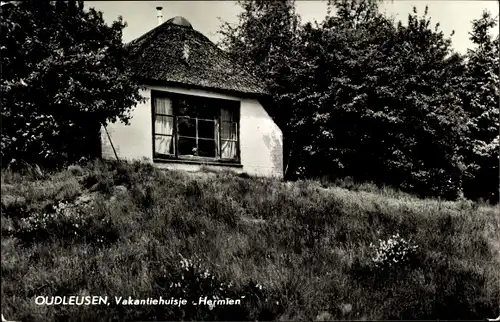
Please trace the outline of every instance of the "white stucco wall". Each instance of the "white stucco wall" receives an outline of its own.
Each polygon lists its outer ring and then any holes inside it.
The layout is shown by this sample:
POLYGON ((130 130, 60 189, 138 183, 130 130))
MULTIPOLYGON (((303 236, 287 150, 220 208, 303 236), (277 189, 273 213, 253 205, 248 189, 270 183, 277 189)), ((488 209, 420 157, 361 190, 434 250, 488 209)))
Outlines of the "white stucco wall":
MULTIPOLYGON (((211 92, 203 90, 186 89, 174 87, 168 87, 148 86, 141 94, 148 99, 146 103, 138 104, 132 112, 132 117, 128 126, 121 123, 108 124, 106 128, 119 158, 126 160, 143 160, 147 162, 153 162, 151 99, 151 90, 175 92, 181 94, 193 95, 224 99, 240 100, 240 153, 242 168, 223 166, 203 166, 214 170, 229 169, 238 172, 245 172, 251 175, 282 178, 283 174, 282 132, 274 122, 259 102, 255 99, 240 98, 233 96, 211 92)), ((179 163, 155 163, 159 168, 176 169, 190 171, 198 171, 202 165, 179 163)), ((102 156, 106 159, 115 159, 114 153, 107 135, 104 129, 101 130, 102 156)))

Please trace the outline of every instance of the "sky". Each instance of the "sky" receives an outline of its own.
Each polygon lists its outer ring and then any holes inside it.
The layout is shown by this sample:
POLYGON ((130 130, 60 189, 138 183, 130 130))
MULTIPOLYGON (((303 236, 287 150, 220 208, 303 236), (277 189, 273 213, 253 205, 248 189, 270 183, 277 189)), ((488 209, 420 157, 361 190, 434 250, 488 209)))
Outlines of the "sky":
MULTIPOLYGON (((121 15, 128 25, 123 31, 123 41, 128 42, 142 35, 158 25, 156 6, 163 6, 163 21, 175 16, 182 16, 189 20, 194 28, 202 33, 214 42, 218 42, 221 36, 217 33, 223 20, 232 23, 237 23, 237 15, 241 9, 236 2, 230 1, 85 1, 85 8, 93 7, 102 12, 106 22, 111 23, 121 15)), ((484 10, 489 10, 498 21, 499 9, 499 2, 495 0, 484 1, 476 0, 390 0, 382 3, 381 10, 401 21, 406 22, 408 14, 412 12, 413 5, 417 8, 419 15, 423 15, 426 4, 428 6, 432 24, 440 22, 440 29, 448 36, 454 31, 452 38, 454 50, 464 54, 467 49, 472 47, 469 37, 472 20, 479 18, 484 10)), ((303 22, 316 20, 320 21, 326 16, 326 1, 310 0, 308 1, 297 1, 297 12, 301 17, 303 22)), ((498 34, 498 27, 494 33, 498 34)))

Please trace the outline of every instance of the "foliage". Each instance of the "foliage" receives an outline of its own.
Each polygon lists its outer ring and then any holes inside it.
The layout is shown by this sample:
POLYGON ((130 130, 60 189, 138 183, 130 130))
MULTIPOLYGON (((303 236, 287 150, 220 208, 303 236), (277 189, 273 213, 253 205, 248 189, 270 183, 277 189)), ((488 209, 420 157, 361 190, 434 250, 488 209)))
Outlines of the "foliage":
POLYGON ((465 185, 466 193, 474 198, 481 197, 499 203, 499 170, 500 150, 499 141, 500 135, 499 131, 500 88, 499 70, 500 66, 499 35, 495 39, 491 35, 491 30, 497 26, 497 20, 492 17, 490 13, 484 12, 480 18, 473 21, 470 39, 475 45, 475 49, 469 49, 467 53, 466 71, 465 76, 466 80, 463 85, 462 96, 464 107, 468 115, 467 131, 467 144, 465 148, 466 163, 470 173, 465 185))
MULTIPOLYGON (((303 157, 310 175, 352 176, 361 179, 398 185, 408 189, 415 188, 419 180, 428 180, 430 176, 426 171, 436 168, 434 164, 426 164, 438 158, 422 160, 426 156, 420 144, 428 149, 432 147, 430 140, 438 138, 433 132, 444 127, 442 115, 446 110, 433 115, 428 112, 441 101, 438 97, 429 97, 417 88, 437 88, 445 71, 436 71, 424 78, 419 72, 419 65, 430 65, 425 59, 426 48, 419 51, 420 40, 412 44, 411 39, 418 39, 419 29, 425 28, 426 21, 419 21, 411 15, 408 28, 401 25, 395 28, 389 20, 377 13, 373 7, 367 9, 367 19, 355 19, 342 12, 352 12, 339 5, 340 16, 329 18, 319 29, 307 24, 305 30, 308 55, 308 61, 315 62, 316 68, 310 72, 320 81, 314 82, 313 95, 305 93, 302 99, 308 106, 312 126, 307 133, 311 135, 303 157), (329 160, 313 168, 308 164, 319 163, 320 159, 329 160), (435 120, 426 120, 425 116, 433 117, 435 120)), ((446 55, 446 49, 432 55, 446 55)), ((440 162, 452 159, 444 154, 440 162)), ((445 132, 457 136, 456 130, 445 132)), ((436 61, 436 69, 442 67, 436 61)))
MULTIPOLYGON (((328 1, 327 17, 320 23, 299 24, 300 18, 295 14, 294 1, 279 1, 272 5, 262 4, 258 1, 240 1, 242 10, 238 26, 222 25, 223 44, 232 55, 255 65, 259 76, 267 80, 273 96, 274 113, 285 134, 286 178, 329 177, 333 179, 351 177, 357 181, 369 181, 379 185, 387 185, 424 196, 437 196, 453 200, 463 196, 464 184, 469 184, 466 197, 478 198, 471 193, 473 189, 468 178, 492 176, 492 158, 479 161, 465 155, 466 145, 472 140, 466 133, 476 137, 471 125, 480 122, 491 132, 498 127, 498 109, 494 110, 498 97, 498 86, 489 85, 485 87, 490 92, 479 104, 492 106, 488 109, 489 125, 483 121, 469 121, 471 107, 464 106, 464 96, 480 97, 475 76, 465 76, 478 63, 453 52, 451 40, 439 30, 439 23, 432 27, 427 7, 423 16, 418 15, 416 9, 408 17, 407 23, 397 22, 378 11, 378 0, 355 1, 328 1), (474 164, 482 170, 474 172, 474 164)), ((490 136, 475 143, 475 151, 492 156, 496 141, 490 136)), ((496 75, 493 49, 482 50, 490 59, 482 74, 496 75)))
POLYGON ((1 144, 3 164, 16 161, 38 162, 45 165, 53 165, 77 160, 83 155, 96 152, 91 147, 98 147, 98 132, 101 124, 118 120, 127 121, 129 110, 141 99, 138 86, 131 81, 121 37, 125 25, 121 17, 110 26, 106 25, 101 12, 91 9, 85 12, 82 1, 44 1, 23 1, 2 6, 0 29, 2 74, 1 88, 2 116, 2 135, 1 144))

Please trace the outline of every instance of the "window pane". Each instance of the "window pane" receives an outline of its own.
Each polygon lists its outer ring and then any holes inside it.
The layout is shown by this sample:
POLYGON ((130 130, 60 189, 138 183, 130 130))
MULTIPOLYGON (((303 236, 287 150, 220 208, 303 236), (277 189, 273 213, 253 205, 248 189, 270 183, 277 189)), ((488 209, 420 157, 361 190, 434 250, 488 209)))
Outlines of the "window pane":
POLYGON ((155 134, 173 135, 173 117, 171 116, 166 116, 156 115, 155 118, 155 134))
POLYGON ((206 99, 196 98, 196 101, 192 104, 196 106, 193 110, 193 112, 194 116, 201 119, 215 120, 217 117, 217 110, 215 107, 215 105, 213 100, 206 99))
POLYGON ((204 157, 215 157, 216 155, 216 147, 215 140, 207 140, 199 139, 198 142, 198 155, 204 157))
POLYGON ((236 116, 234 112, 236 110, 224 107, 221 107, 221 121, 224 122, 235 122, 236 120, 236 116))
POLYGON ((196 112, 195 110, 196 117, 203 119, 207 119, 214 120, 217 118, 217 109, 213 101, 202 100, 198 100, 200 101, 196 104, 196 112))
POLYGON ((216 131, 215 126, 215 121, 210 121, 198 120, 198 137, 200 138, 204 138, 215 139, 215 135, 216 131))
POLYGON ((171 100, 167 98, 155 98, 155 113, 162 114, 173 115, 171 100))
POLYGON ((177 103, 178 115, 183 116, 190 116, 189 112, 193 109, 189 106, 193 104, 191 104, 185 99, 180 99, 176 101, 178 102, 177 103))
POLYGON ((195 118, 208 119, 217 119, 217 113, 216 104, 211 100, 201 98, 193 97, 191 98, 182 98, 177 101, 179 114, 181 116, 187 116, 195 118))
POLYGON ((228 141, 221 141, 221 158, 226 159, 235 159, 237 156, 236 142, 228 141))
POLYGON ((197 155, 196 140, 196 139, 191 138, 179 137, 178 146, 179 155, 189 155, 193 156, 197 155))
POLYGON ((179 135, 184 136, 196 137, 196 119, 193 119, 185 117, 179 117, 177 118, 178 122, 178 129, 179 135))
POLYGON ((237 140, 237 123, 233 122, 221 122, 221 139, 224 140, 237 140))
POLYGON ((174 154, 173 146, 173 136, 172 136, 155 135, 155 153, 163 154, 167 155, 170 154, 174 154))

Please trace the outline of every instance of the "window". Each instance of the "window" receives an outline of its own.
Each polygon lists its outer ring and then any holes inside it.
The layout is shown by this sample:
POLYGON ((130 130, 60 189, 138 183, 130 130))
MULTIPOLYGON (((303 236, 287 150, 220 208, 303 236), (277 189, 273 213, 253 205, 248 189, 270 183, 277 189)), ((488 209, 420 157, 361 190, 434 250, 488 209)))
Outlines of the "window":
POLYGON ((233 101, 175 94, 152 92, 154 154, 154 158, 204 160, 235 162, 239 162, 239 134, 238 129, 239 121, 239 101, 233 101))

